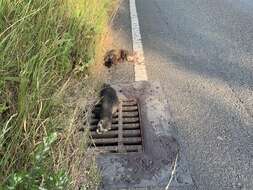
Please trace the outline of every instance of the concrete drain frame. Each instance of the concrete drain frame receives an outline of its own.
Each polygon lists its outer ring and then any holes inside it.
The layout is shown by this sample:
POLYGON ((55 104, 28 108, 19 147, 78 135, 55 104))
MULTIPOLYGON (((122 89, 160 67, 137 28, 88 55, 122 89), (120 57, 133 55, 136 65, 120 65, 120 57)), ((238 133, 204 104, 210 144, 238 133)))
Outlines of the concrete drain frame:
POLYGON ((90 124, 90 132, 91 136, 90 147, 94 147, 101 151, 105 152, 116 153, 126 153, 139 152, 139 153, 143 152, 143 140, 141 120, 140 113, 140 108, 136 99, 124 99, 120 101, 120 105, 118 110, 114 117, 113 116, 112 129, 104 134, 97 134, 96 130, 99 119, 99 112, 101 108, 101 104, 97 104, 92 112, 90 124))
MULTIPOLYGON (((98 120, 94 115, 92 118, 92 122, 90 122, 90 129, 93 140, 90 148, 98 149, 98 153, 102 152, 104 154, 98 154, 96 160, 102 179, 99 189, 102 190, 184 190, 191 190, 195 189, 188 167, 188 163, 185 158, 183 150, 179 148, 179 144, 175 137, 176 135, 173 128, 173 121, 166 103, 167 99, 163 95, 162 89, 159 84, 155 82, 151 83, 146 81, 141 81, 128 84, 116 84, 111 86, 116 89, 119 99, 123 100, 122 105, 117 115, 114 119, 111 131, 108 132, 99 138, 94 129, 98 120), (122 145, 126 142, 133 142, 132 140, 124 139, 124 127, 126 127, 126 123, 124 123, 124 108, 127 100, 133 100, 138 101, 133 103, 138 105, 138 116, 140 125, 141 143, 140 142, 140 136, 134 137, 138 147, 133 148, 136 144, 130 148, 122 145), (104 138, 110 134, 116 134, 115 138, 104 138)), ((130 119, 137 118, 135 113, 134 117, 130 115, 130 119)))

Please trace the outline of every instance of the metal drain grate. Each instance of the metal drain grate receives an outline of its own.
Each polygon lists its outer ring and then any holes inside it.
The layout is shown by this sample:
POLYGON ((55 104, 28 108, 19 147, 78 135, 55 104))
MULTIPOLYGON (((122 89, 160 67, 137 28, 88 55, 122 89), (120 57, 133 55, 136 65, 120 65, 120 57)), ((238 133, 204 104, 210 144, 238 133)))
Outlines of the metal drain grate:
POLYGON ((137 152, 143 152, 143 141, 141 128, 140 113, 139 107, 135 99, 125 100, 121 101, 117 114, 113 117, 112 128, 111 130, 103 134, 96 134, 96 130, 99 119, 99 112, 101 108, 101 105, 96 105, 91 115, 90 128, 91 135, 90 144, 91 147, 95 147, 101 150, 108 152, 116 153, 137 152))

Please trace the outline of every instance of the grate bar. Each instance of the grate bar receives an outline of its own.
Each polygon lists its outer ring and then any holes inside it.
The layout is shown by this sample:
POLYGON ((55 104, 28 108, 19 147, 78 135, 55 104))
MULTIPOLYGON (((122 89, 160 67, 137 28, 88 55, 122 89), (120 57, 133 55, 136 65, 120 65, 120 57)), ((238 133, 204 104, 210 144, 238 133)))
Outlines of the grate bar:
POLYGON ((140 136, 141 134, 140 130, 127 130, 123 131, 123 136, 125 137, 129 137, 140 136))
MULTIPOLYGON (((123 127, 124 129, 128 129, 129 127, 129 129, 136 128, 140 128, 140 124, 138 123, 126 123, 128 124, 124 124, 123 127)), ((118 128, 118 124, 112 124, 112 129, 117 129, 118 128)), ((92 130, 97 128, 97 125, 91 125, 90 128, 92 130)))
POLYGON ((102 147, 96 147, 98 150, 112 152, 118 152, 118 146, 106 146, 102 147))
POLYGON ((123 122, 124 124, 129 123, 135 123, 139 122, 139 118, 133 117, 135 118, 123 118, 123 122))
MULTIPOLYGON (((90 122, 92 126, 93 125, 97 125, 97 124, 99 120, 98 118, 91 118, 90 122)), ((118 121, 118 119, 117 118, 113 118, 112 123, 117 123, 118 121)))
POLYGON ((124 112, 123 114, 123 118, 130 117, 138 117, 139 115, 138 111, 135 111, 131 112, 124 112))
POLYGON ((140 124, 138 123, 128 123, 130 124, 125 124, 123 125, 123 129, 139 129, 140 128, 140 124))
POLYGON ((123 112, 127 112, 138 111, 138 107, 136 106, 131 106, 127 107, 123 107, 122 110, 123 112))
MULTIPOLYGON (((103 136, 102 136, 98 134, 96 133, 98 132, 93 131, 92 130, 91 135, 93 138, 94 139, 99 139, 114 138, 118 138, 118 131, 109 131, 103 134, 103 136)), ((126 137, 137 137, 141 135, 141 131, 137 129, 138 130, 123 130, 123 135, 124 139, 126 137)))
MULTIPOLYGON (((138 123, 127 123, 129 124, 124 124, 123 126, 123 130, 140 129, 138 128, 140 128, 140 124, 138 123)), ((97 127, 97 125, 91 125, 90 127, 90 131, 95 131, 97 127)), ((118 128, 118 124, 112 124, 112 130, 117 130, 118 128)), ((93 132, 92 136, 94 134, 93 132)))
POLYGON ((132 101, 128 102, 124 102, 122 106, 124 107, 131 106, 136 106, 137 105, 136 101, 132 101))
MULTIPOLYGON (((142 146, 140 145, 130 145, 132 146, 127 145, 129 146, 124 146, 125 151, 128 152, 138 152, 142 151, 142 146)), ((99 150, 104 151, 115 152, 119 152, 118 146, 105 146, 103 147, 95 147, 99 150)))
MULTIPOLYGON (((118 138, 107 138, 105 139, 93 139, 90 144, 94 144, 93 143, 97 145, 99 144, 112 143, 116 143, 118 142, 118 138)), ((131 143, 129 144, 139 143, 141 142, 141 138, 139 137, 132 137, 128 138, 123 138, 122 144, 123 142, 123 144, 126 143, 131 143)))
POLYGON ((122 118, 123 120, 122 109, 122 103, 120 100, 119 112, 118 117, 119 115, 118 120, 119 118, 118 123, 118 147, 119 145, 118 151, 122 153, 123 151, 124 153, 123 140, 123 122, 122 118))
POLYGON ((118 138, 118 131, 114 131, 112 130, 110 131, 109 131, 105 133, 102 135, 99 134, 95 131, 91 131, 90 133, 93 139, 94 138, 98 139, 101 138, 118 138))

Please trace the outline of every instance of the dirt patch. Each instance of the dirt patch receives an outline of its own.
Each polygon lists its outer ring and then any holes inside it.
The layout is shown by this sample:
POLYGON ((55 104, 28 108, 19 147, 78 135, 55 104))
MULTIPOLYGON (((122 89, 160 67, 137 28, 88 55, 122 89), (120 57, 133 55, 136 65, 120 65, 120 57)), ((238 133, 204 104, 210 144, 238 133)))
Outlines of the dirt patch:
POLYGON ((160 86, 146 82, 136 82, 129 84, 122 84, 114 85, 114 87, 118 92, 119 97, 124 100, 124 99, 133 98, 137 99, 140 106, 140 113, 143 136, 144 148, 144 152, 139 153, 109 154, 102 154, 97 157, 97 162, 102 174, 102 180, 101 189, 105 190, 122 189, 133 189, 137 188, 142 189, 151 188, 155 187, 159 189, 164 189, 169 183, 173 172, 173 168, 176 168, 175 178, 171 183, 173 187, 193 187, 193 183, 186 163, 180 151, 179 144, 170 129, 168 118, 166 116, 165 105, 163 101, 158 99, 162 93, 160 86), (180 182, 176 180, 180 178, 180 182))
MULTIPOLYGON (((125 49, 129 51, 130 52, 132 52, 132 46, 131 31, 130 18, 128 6, 128 1, 119 1, 117 12, 116 11, 115 17, 112 21, 110 26, 108 29, 108 34, 104 40, 104 51, 107 51, 111 49, 125 49)), ((110 69, 108 69, 108 74, 109 72, 108 79, 107 77, 109 83, 122 83, 133 82, 134 80, 134 64, 130 63, 123 62, 123 63, 115 65, 110 69)))

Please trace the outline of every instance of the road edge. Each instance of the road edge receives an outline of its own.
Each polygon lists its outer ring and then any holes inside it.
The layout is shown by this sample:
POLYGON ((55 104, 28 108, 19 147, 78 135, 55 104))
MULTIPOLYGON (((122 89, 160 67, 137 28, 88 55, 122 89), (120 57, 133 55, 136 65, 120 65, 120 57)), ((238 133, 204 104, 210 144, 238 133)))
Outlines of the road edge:
POLYGON ((140 58, 142 59, 138 61, 140 62, 138 63, 136 63, 134 67, 135 77, 135 81, 147 81, 148 79, 145 62, 144 59, 144 54, 142 40, 141 36, 139 23, 136 5, 136 1, 134 0, 129 0, 130 8, 130 15, 131 21, 132 35, 133 47, 133 51, 137 53, 139 59, 140 58))

